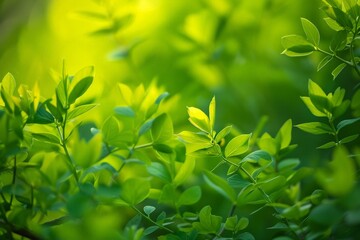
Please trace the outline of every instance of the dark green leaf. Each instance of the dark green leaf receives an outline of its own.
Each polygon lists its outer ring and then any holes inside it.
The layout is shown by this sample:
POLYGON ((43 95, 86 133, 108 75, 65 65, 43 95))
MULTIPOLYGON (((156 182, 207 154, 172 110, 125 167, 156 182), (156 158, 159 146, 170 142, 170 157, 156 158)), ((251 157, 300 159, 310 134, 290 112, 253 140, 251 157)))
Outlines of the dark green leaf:
POLYGON ((74 103, 76 99, 83 95, 85 93, 92 83, 93 79, 93 75, 94 69, 91 65, 90 67, 86 67, 77 72, 72 80, 72 84, 75 84, 71 91, 70 92, 68 100, 70 104, 74 103))
MULTIPOLYGON (((330 49, 334 52, 343 50, 345 47, 347 43, 347 31, 343 30, 336 32, 336 33, 333 38, 330 45, 330 49)), ((332 56, 327 56, 330 57, 332 56)))
POLYGON ((337 127, 337 131, 339 131, 343 128, 347 126, 351 125, 359 121, 360 121, 360 117, 358 118, 356 118, 343 120, 339 123, 338 123, 337 127))
POLYGON ((319 71, 330 62, 333 58, 332 56, 325 56, 320 62, 317 67, 317 71, 319 71))
POLYGON ((211 172, 207 171, 205 171, 205 179, 208 184, 215 190, 227 198, 232 202, 235 203, 236 201, 236 195, 235 191, 227 182, 227 181, 218 176, 211 172))

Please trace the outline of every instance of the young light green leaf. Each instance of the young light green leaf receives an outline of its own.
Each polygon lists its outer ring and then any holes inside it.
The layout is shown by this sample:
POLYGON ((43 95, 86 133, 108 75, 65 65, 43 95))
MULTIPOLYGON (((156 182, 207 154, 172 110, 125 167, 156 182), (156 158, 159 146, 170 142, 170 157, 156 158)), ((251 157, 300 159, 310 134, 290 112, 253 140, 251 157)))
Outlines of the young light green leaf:
POLYGON ((355 135, 351 135, 344 138, 339 141, 340 144, 343 144, 351 142, 357 139, 359 135, 360 134, 353 134, 355 135))
POLYGON ((319 149, 327 149, 337 146, 337 144, 333 141, 326 143, 316 148, 319 149))
POLYGON ((60 139, 56 136, 52 134, 48 133, 32 133, 32 136, 36 139, 43 142, 47 142, 56 144, 60 144, 60 139))
POLYGON ((316 46, 318 46, 320 42, 320 34, 316 26, 311 22, 307 19, 305 18, 301 18, 302 26, 304 31, 306 35, 308 40, 314 44, 316 46))
POLYGON ((215 97, 213 97, 209 105, 209 117, 210 127, 211 131, 213 131, 215 123, 216 109, 216 102, 215 97))
POLYGON ((337 147, 334 152, 332 161, 324 168, 319 170, 316 175, 317 180, 328 193, 334 196, 342 196, 348 194, 352 190, 356 183, 356 166, 354 165, 354 161, 350 158, 348 153, 344 147, 337 147))
POLYGON ((98 105, 96 104, 84 104, 86 105, 81 105, 77 107, 76 107, 68 113, 67 120, 70 120, 79 116, 89 111, 98 105))
POLYGON ((346 64, 344 63, 342 63, 338 65, 331 73, 333 77, 333 80, 337 79, 336 78, 346 66, 346 64))
POLYGON ((180 139, 187 143, 186 149, 188 153, 190 152, 194 152, 201 149, 205 149, 209 148, 213 146, 213 144, 209 138, 207 136, 195 133, 188 131, 182 131, 179 135, 180 139))
POLYGON ((201 188, 198 186, 193 186, 183 191, 179 198, 179 199, 176 204, 177 206, 192 205, 199 201, 201 197, 201 188))
POLYGON ((249 146, 249 142, 251 135, 252 134, 241 134, 241 135, 234 137, 227 145, 225 149, 225 156, 228 157, 226 158, 240 155, 244 153, 248 150, 249 146))
POLYGON ((238 220, 238 219, 237 215, 229 217, 228 217, 225 222, 224 228, 227 230, 234 231, 235 231, 238 220))
POLYGON ((188 178, 192 173, 195 167, 195 159, 190 158, 192 157, 187 157, 185 160, 185 161, 181 166, 176 175, 173 181, 173 183, 175 186, 179 185, 188 179, 188 178))
POLYGON ((218 143, 225 137, 230 133, 232 126, 228 126, 224 128, 218 133, 217 134, 215 138, 215 142, 218 143))
POLYGON ((170 117, 165 113, 159 116, 154 120, 152 124, 151 131, 153 142, 157 143, 161 143, 165 142, 173 137, 173 125, 170 117))
POLYGON ((126 85, 121 83, 118 84, 118 85, 120 92, 120 94, 124 101, 126 105, 131 106, 133 102, 133 93, 131 89, 126 85))
POLYGON ((197 108, 193 107, 188 107, 189 120, 193 126, 204 132, 209 133, 211 132, 211 129, 209 119, 207 115, 204 112, 197 108))
POLYGON ((322 134, 333 134, 333 131, 330 126, 324 123, 318 122, 308 122, 310 123, 305 123, 296 125, 294 126, 306 132, 317 135, 322 134))
POLYGON ((144 179, 138 178, 132 178, 128 179, 122 184, 121 189, 121 198, 128 204, 133 206, 141 202, 146 199, 150 192, 150 185, 149 181, 144 179))
POLYGON ((290 119, 284 123, 277 134, 275 138, 277 142, 280 147, 280 149, 283 149, 289 146, 291 141, 292 125, 292 120, 290 119))
POLYGON ((282 44, 285 49, 282 53, 282 54, 286 54, 287 56, 294 57, 306 56, 311 54, 315 49, 314 45, 309 42, 302 37, 303 36, 293 35, 289 35, 287 36, 283 36, 281 40, 282 44))
POLYGON ((5 92, 9 94, 11 97, 14 93, 16 88, 16 83, 15 79, 11 73, 7 73, 3 78, 1 82, 1 85, 5 92))
POLYGON ((233 203, 237 202, 236 201, 236 195, 235 191, 227 182, 227 181, 220 177, 216 175, 211 172, 207 171, 205 171, 205 181, 215 190, 222 195, 227 198, 233 203))
POLYGON ((312 114, 317 117, 327 117, 327 115, 318 109, 316 107, 312 102, 310 98, 311 97, 300 97, 301 99, 307 107, 312 114))
POLYGON ((330 28, 336 31, 340 31, 344 29, 343 27, 338 24, 335 20, 329 17, 327 17, 323 19, 325 20, 325 21, 330 28))

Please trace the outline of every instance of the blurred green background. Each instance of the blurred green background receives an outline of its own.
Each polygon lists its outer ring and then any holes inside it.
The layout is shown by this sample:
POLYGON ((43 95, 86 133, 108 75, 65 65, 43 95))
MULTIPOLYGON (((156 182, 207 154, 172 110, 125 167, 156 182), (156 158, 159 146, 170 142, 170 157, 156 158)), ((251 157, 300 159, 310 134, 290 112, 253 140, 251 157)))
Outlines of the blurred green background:
MULTIPOLYGON (((302 34, 300 17, 306 17, 318 26, 322 35, 322 42, 326 42, 329 34, 319 10, 321 1, 299 0, 290 1, 272 0, 243 1, 239 0, 177 0, 173 1, 163 0, 52 0, 2 0, 0 6, 0 75, 4 76, 7 72, 11 72, 19 82, 33 87, 37 82, 41 91, 41 95, 47 98, 52 97, 56 83, 53 76, 55 71, 60 73, 64 59, 68 72, 72 74, 84 66, 94 65, 96 70, 96 80, 92 89, 93 98, 104 105, 114 105, 119 94, 116 86, 119 81, 134 87, 142 83, 147 87, 155 78, 158 85, 170 93, 173 98, 172 116, 178 133, 187 122, 186 106, 206 107, 213 95, 217 96, 218 112, 217 126, 221 127, 229 123, 234 124, 242 132, 252 132, 263 115, 270 117, 265 128, 273 134, 285 120, 292 118, 295 124, 310 120, 310 115, 298 96, 307 94, 307 78, 322 79, 327 86, 322 86, 327 90, 332 90, 331 74, 316 74, 317 55, 307 58, 296 58, 292 59, 282 55, 281 37, 291 33, 302 34)), ((315 137, 309 145, 304 147, 319 146, 315 137)), ((97 114, 108 116, 108 111, 101 111, 97 114)), ((295 138, 300 133, 296 129, 295 138)), ((301 132, 300 137, 307 135, 301 132)))

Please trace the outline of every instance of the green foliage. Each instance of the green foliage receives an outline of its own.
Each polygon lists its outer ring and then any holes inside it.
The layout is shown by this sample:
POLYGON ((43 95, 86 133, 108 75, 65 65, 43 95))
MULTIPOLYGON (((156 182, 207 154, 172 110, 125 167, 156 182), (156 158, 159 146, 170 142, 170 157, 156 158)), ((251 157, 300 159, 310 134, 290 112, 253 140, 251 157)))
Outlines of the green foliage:
MULTIPOLYGON (((214 96, 205 111, 197 107, 187 107, 189 124, 176 134, 179 126, 174 124, 171 109, 175 97, 159 88, 155 82, 133 86, 119 83, 113 106, 102 105, 97 97, 89 97, 89 92, 96 83, 93 66, 84 68, 73 75, 67 73, 64 65, 51 98, 42 98, 36 85, 32 91, 22 83, 19 87, 11 73, 5 75, 0 84, 1 101, 0 106, 0 237, 6 239, 67 239, 71 238, 114 239, 256 239, 259 213, 270 239, 331 239, 358 237, 359 214, 360 204, 353 199, 360 198, 358 133, 359 115, 359 90, 349 91, 339 87, 327 94, 316 81, 308 80, 308 96, 300 97, 315 119, 294 126, 310 134, 331 137, 317 149, 327 149, 332 157, 330 162, 327 158, 314 166, 305 161, 303 156, 294 157, 294 149, 307 144, 301 141, 293 145, 293 119, 286 120, 274 135, 265 131, 263 122, 251 133, 242 133, 236 125, 224 125, 218 120, 222 113, 214 96)), ((341 62, 330 72, 335 80, 347 66, 360 76, 356 54, 359 26, 360 5, 355 1, 323 1, 326 22, 335 32, 328 51, 322 50, 319 30, 309 19, 301 18, 301 24, 306 36, 290 35, 283 37, 284 54, 291 56, 307 56, 317 51, 325 55, 318 66, 318 71, 334 60, 341 62)), ((119 16, 108 7, 97 12, 80 11, 80 15, 97 19, 105 24, 93 30, 92 35, 116 34, 129 24, 131 15, 119 16)), ((136 46, 133 44, 110 55, 117 60, 128 58, 136 46)), ((220 22, 214 38, 220 38, 221 26, 220 22)), ((323 150, 309 150, 321 154, 323 150)))

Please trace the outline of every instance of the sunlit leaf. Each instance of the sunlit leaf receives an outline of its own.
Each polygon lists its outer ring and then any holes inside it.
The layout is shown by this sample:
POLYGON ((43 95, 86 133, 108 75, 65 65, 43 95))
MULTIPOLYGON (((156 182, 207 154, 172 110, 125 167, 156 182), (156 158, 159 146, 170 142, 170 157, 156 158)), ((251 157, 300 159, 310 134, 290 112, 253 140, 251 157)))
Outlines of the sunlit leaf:
POLYGON ((296 125, 294 126, 304 131, 313 134, 317 135, 320 134, 333 134, 334 132, 331 127, 327 124, 320 122, 310 122, 308 123, 304 123, 296 125))
POLYGON ((315 46, 318 46, 320 42, 320 34, 316 26, 311 22, 307 19, 305 18, 301 18, 302 26, 304 31, 306 35, 308 40, 312 42, 315 46))
POLYGON ((67 120, 70 120, 79 116, 89 111, 98 105, 96 104, 84 104, 86 105, 81 105, 77 107, 76 107, 68 113, 67 120))
POLYGON ((152 124, 151 131, 153 142, 160 143, 162 143, 172 138, 173 136, 173 127, 171 119, 168 115, 164 113, 156 118, 153 122, 152 124))
POLYGON ((177 203, 178 206, 188 205, 192 205, 196 203, 200 200, 201 196, 201 188, 198 186, 193 186, 183 191, 178 200, 177 203))
POLYGON ((249 142, 251 135, 252 134, 243 134, 238 136, 237 136, 230 140, 225 149, 225 156, 227 157, 231 157, 240 155, 246 152, 249 148, 249 142))

